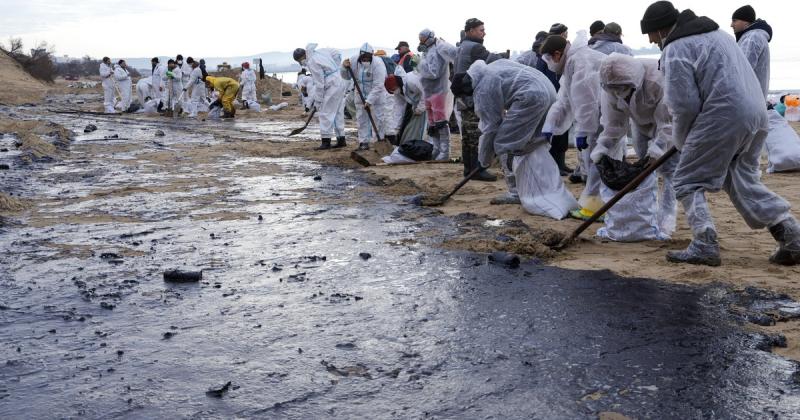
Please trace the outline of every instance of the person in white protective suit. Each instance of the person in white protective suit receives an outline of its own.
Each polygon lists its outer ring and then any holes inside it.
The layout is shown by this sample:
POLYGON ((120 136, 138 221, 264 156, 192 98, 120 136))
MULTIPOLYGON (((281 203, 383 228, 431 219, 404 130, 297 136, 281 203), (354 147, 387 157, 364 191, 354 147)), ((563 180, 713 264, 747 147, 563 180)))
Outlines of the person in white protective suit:
POLYGON ((426 109, 423 90, 419 75, 415 72, 407 73, 399 65, 393 75, 388 76, 385 82, 385 88, 392 96, 393 105, 391 122, 393 130, 397 133, 397 145, 414 140, 423 140, 426 126, 426 109))
POLYGON ((189 74, 188 82, 183 86, 184 96, 190 95, 189 106, 189 117, 196 117, 199 112, 207 112, 210 105, 207 98, 207 91, 206 86, 203 80, 203 74, 199 62, 190 57, 187 60, 190 66, 191 70, 189 74), (192 92, 188 92, 190 88, 192 92))
MULTIPOLYGON (((176 65, 180 68, 181 72, 181 83, 182 87, 186 87, 188 84, 192 68, 191 67, 191 62, 188 60, 191 59, 194 61, 190 56, 185 62, 181 53, 176 56, 176 65)), ((188 99, 187 97, 183 99, 188 99)), ((183 92, 180 93, 183 94, 183 92)))
POLYGON ((298 75, 297 87, 300 93, 301 102, 304 107, 305 112, 310 112, 313 104, 314 87, 313 78, 312 76, 306 73, 304 68, 298 75))
POLYGON ((162 83, 165 93, 163 99, 165 105, 170 105, 173 110, 176 108, 183 92, 182 77, 182 73, 180 68, 175 60, 169 59, 166 69, 162 77, 162 83))
POLYGON ((580 152, 581 166, 587 177, 586 184, 579 200, 582 208, 571 213, 573 217, 586 220, 604 205, 600 195, 601 180, 596 165, 591 160, 590 155, 594 148, 600 131, 600 102, 601 90, 598 74, 600 63, 607 56, 588 47, 585 31, 580 31, 571 45, 563 36, 550 34, 541 47, 542 60, 547 63, 550 70, 561 76, 557 101, 549 110, 543 130, 548 139, 555 135, 561 135, 572 128, 575 134, 577 148, 580 152))
POLYGON ((305 49, 299 48, 293 52, 293 58, 303 67, 307 68, 311 73, 314 85, 312 108, 316 108, 319 119, 320 132, 322 139, 318 150, 346 147, 344 124, 344 97, 346 89, 346 84, 340 75, 341 55, 338 50, 330 49, 317 49, 317 44, 308 44, 305 49), (331 139, 336 134, 337 141, 335 145, 331 146, 331 139))
POLYGON ((455 60, 458 49, 441 38, 437 38, 435 32, 429 29, 423 29, 419 35, 420 44, 417 50, 424 55, 417 68, 424 92, 425 99, 429 140, 433 144, 435 160, 449 160, 450 140, 449 116, 452 111, 452 100, 448 100, 449 96, 449 67, 455 60))
POLYGON ((140 79, 137 81, 136 88, 137 96, 139 101, 142 106, 147 102, 153 98, 152 89, 152 77, 148 76, 140 79))
POLYGON ((242 89, 242 100, 244 109, 257 108, 259 104, 257 98, 256 83, 257 77, 255 71, 250 68, 250 63, 246 62, 242 62, 242 72, 240 75, 239 82, 242 89))
POLYGON ((472 95, 475 112, 479 119, 479 164, 484 167, 490 166, 496 156, 507 156, 508 162, 504 162, 514 173, 520 201, 524 209, 529 213, 559 219, 566 217, 570 211, 578 208, 579 204, 564 185, 555 162, 550 155, 548 140, 541 132, 548 109, 556 100, 556 91, 549 79, 539 71, 507 59, 499 59, 487 65, 482 59, 472 64, 466 74, 459 74, 454 77, 452 91, 458 97, 472 95))
MULTIPOLYGON (((756 11, 750 6, 743 6, 733 13, 731 26, 734 31, 738 44, 752 67, 760 83, 765 101, 769 92, 770 70, 770 50, 769 46, 773 33, 772 28, 766 21, 756 18, 756 11)), ((769 160, 768 172, 800 170, 800 136, 777 111, 768 106, 769 132, 766 143, 769 160)))
MULTIPOLYGON (((600 83, 603 90, 601 97, 601 123, 603 130, 590 157, 594 163, 599 164, 604 156, 616 160, 623 160, 626 148, 625 139, 632 124, 635 149, 640 158, 658 159, 671 147, 672 129, 671 116, 664 100, 664 76, 658 68, 658 61, 654 59, 636 59, 625 54, 613 53, 602 61, 599 70, 600 83)), ((673 187, 673 174, 680 156, 676 155, 659 167, 658 172, 663 181, 657 204, 655 195, 658 188, 655 176, 651 176, 608 211, 606 218, 606 228, 597 235, 613 240, 631 241, 664 239, 675 231, 677 204, 673 187)), ((617 192, 601 184, 601 191, 604 197, 613 197, 617 192)))
POLYGON ((116 93, 115 92, 114 73, 112 67, 110 57, 104 57, 100 63, 99 72, 101 78, 104 97, 104 113, 116 113, 114 106, 116 93))
POLYGON ((789 203, 768 189, 760 179, 759 158, 767 132, 767 113, 759 82, 746 58, 731 36, 719 30, 719 26, 709 18, 696 16, 690 9, 679 12, 669 1, 660 1, 648 6, 641 21, 641 31, 662 49, 661 67, 665 74, 665 98, 672 115, 674 144, 682 151, 674 176, 676 196, 682 202, 694 238, 685 250, 668 252, 667 260, 671 262, 720 266, 720 250, 716 230, 705 196, 706 191, 716 192, 722 189, 727 193, 737 210, 752 229, 768 228, 778 243, 778 248, 769 259, 775 264, 792 265, 800 263, 800 226, 790 211, 789 203))
POLYGON ((383 120, 384 104, 387 95, 384 86, 384 81, 387 76, 385 65, 380 57, 373 57, 374 49, 370 44, 364 43, 361 47, 358 55, 345 59, 342 64, 341 75, 344 79, 352 79, 348 69, 352 69, 355 78, 355 82, 364 96, 365 103, 356 92, 354 99, 356 106, 356 119, 358 127, 358 137, 359 145, 358 150, 369 150, 369 142, 376 141, 376 137, 383 138, 383 120), (378 133, 376 133, 369 116, 371 112, 372 119, 377 127, 378 133))
POLYGON ((599 52, 609 55, 614 52, 631 56, 633 56, 632 50, 627 46, 622 43, 622 30, 620 25, 614 22, 610 22, 604 27, 603 31, 591 37, 588 42, 589 47, 599 52))
POLYGON ((117 105, 117 109, 123 112, 127 112, 131 105, 132 85, 132 81, 128 71, 126 62, 123 60, 119 60, 114 72, 114 76, 121 98, 120 102, 117 105))
POLYGON ((159 57, 153 57, 151 60, 151 65, 152 71, 151 75, 152 91, 152 98, 159 101, 157 108, 160 113, 164 105, 163 99, 164 99, 165 91, 162 80, 166 70, 166 66, 160 62, 159 57))

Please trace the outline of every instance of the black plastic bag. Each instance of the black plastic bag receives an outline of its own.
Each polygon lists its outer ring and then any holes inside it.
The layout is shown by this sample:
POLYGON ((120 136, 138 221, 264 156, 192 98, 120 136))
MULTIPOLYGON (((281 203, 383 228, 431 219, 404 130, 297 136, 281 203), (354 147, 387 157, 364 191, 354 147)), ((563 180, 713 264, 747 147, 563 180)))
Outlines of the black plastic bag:
POLYGON ((650 159, 647 157, 632 164, 625 161, 621 161, 613 159, 607 156, 603 156, 597 164, 597 167, 602 181, 605 185, 613 190, 617 191, 621 190, 631 182, 646 169, 650 163, 650 159))
POLYGON ((432 144, 422 140, 412 140, 400 145, 398 151, 404 156, 415 161, 427 161, 432 160, 433 148, 432 144))

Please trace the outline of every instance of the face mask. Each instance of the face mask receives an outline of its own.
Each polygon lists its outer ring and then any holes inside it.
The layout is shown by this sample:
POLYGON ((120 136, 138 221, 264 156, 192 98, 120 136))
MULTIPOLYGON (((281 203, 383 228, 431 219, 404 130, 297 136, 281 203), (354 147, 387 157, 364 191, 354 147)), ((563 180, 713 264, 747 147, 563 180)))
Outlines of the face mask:
POLYGON ((546 54, 541 57, 547 64, 549 70, 557 74, 563 74, 564 64, 565 61, 563 57, 559 63, 555 62, 550 54, 546 54))
POLYGON ((177 65, 182 65, 183 63, 183 61, 177 61, 177 65))
POLYGON ((421 44, 417 47, 417 51, 421 53, 424 53, 428 51, 428 49, 427 45, 423 44, 421 44))

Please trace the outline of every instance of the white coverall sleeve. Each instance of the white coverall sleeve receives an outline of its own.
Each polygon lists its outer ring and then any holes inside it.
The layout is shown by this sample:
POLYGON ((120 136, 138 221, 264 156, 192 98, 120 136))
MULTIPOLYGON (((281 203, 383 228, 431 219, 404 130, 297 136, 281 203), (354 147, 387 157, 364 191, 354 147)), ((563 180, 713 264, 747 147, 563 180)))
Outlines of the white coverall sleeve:
POLYGON ((747 60, 753 69, 757 69, 762 53, 768 49, 768 45, 764 45, 766 39, 758 36, 743 36, 739 44, 747 60))
POLYGON ((586 66, 582 66, 577 68, 571 78, 571 82, 567 88, 569 94, 575 121, 576 137, 584 137, 592 134, 597 131, 600 117, 600 93, 601 89, 597 72, 590 69, 586 66))
POLYGON ((383 61, 380 57, 374 57, 372 62, 373 80, 372 87, 369 93, 365 92, 366 96, 366 103, 373 104, 380 103, 382 97, 386 91, 385 88, 384 83, 387 76, 386 67, 383 61))
POLYGON ((558 92, 556 101, 549 110, 543 128, 543 132, 550 132, 556 135, 561 135, 568 131, 572 125, 573 121, 572 107, 568 93, 569 89, 570 80, 569 76, 565 75, 560 78, 561 89, 558 92))
POLYGON ((627 133, 630 125, 630 115, 628 109, 619 109, 617 101, 617 97, 604 90, 601 93, 601 111, 602 109, 601 123, 603 130, 599 137, 596 145, 591 154, 591 158, 596 164, 605 155, 609 155, 613 150, 617 150, 620 142, 627 133))
POLYGON ((483 167, 490 167, 495 155, 494 141, 500 126, 503 121, 504 104, 502 95, 500 94, 502 87, 502 82, 499 77, 487 74, 483 77, 477 90, 473 93, 473 97, 475 105, 475 111, 479 118, 479 129, 481 133, 479 140, 479 153, 478 157, 480 162, 483 167))
POLYGON ((100 65, 99 73, 100 73, 101 78, 105 79, 109 78, 112 74, 112 71, 110 66, 106 65, 104 63, 100 65))
POLYGON ((665 71, 665 96, 668 107, 672 115, 673 144, 680 150, 684 144, 695 120, 701 110, 702 102, 698 86, 695 81, 693 65, 689 58, 678 57, 675 48, 671 48, 666 54, 662 61, 665 71))
POLYGON ((325 80, 324 71, 321 65, 315 62, 309 61, 309 69, 312 73, 311 77, 313 81, 315 87, 312 98, 314 103, 314 106, 318 108, 322 106, 323 101, 324 97, 325 85, 325 80))
POLYGON ((123 81, 128 79, 129 77, 128 73, 123 69, 119 67, 114 70, 114 78, 119 82, 123 81))
POLYGON ((655 111, 656 131, 655 138, 650 141, 648 147, 648 156, 657 159, 661 157, 669 148, 673 146, 673 140, 672 117, 666 104, 662 102, 657 106, 655 111))

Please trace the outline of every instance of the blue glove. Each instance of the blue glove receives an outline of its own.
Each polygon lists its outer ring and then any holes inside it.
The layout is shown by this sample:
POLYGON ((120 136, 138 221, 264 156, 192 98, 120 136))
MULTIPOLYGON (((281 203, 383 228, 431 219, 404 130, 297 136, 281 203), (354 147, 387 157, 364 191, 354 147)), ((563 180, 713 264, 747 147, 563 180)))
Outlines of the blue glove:
POLYGON ((587 139, 587 137, 583 136, 585 137, 577 137, 576 140, 576 146, 579 151, 585 150, 589 147, 587 139))
POLYGON ((541 135, 546 138, 547 141, 550 142, 553 136, 553 133, 551 132, 542 132, 541 135))

